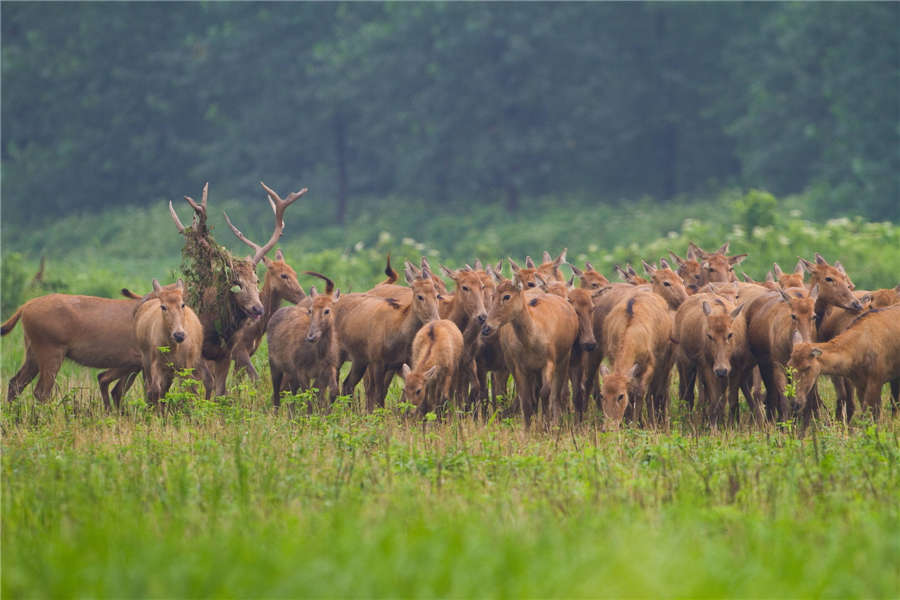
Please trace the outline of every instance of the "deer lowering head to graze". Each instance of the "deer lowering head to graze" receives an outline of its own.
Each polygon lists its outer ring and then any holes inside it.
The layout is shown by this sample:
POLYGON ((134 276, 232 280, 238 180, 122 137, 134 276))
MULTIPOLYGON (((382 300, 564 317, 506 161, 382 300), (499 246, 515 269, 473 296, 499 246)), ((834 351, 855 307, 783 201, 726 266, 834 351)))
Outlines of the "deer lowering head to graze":
POLYGON ((809 396, 819 374, 847 377, 859 391, 862 401, 872 412, 875 419, 879 418, 881 406, 881 393, 884 383, 892 382, 892 410, 895 414, 898 408, 896 392, 900 383, 900 305, 881 309, 873 309, 859 317, 842 333, 828 342, 812 343, 795 336, 793 350, 788 364, 796 370, 795 383, 798 403, 805 408, 804 415, 809 415, 812 411, 808 406, 812 400, 809 396))
POLYGON ((6 336, 21 319, 24 331, 25 359, 20 369, 9 381, 7 399, 12 402, 36 376, 40 376, 34 390, 34 396, 41 402, 49 400, 58 370, 66 358, 87 367, 109 369, 97 376, 105 408, 110 409, 108 386, 113 380, 120 379, 113 392, 113 399, 117 407, 134 374, 142 368, 141 355, 134 333, 133 312, 139 301, 134 299, 111 299, 80 295, 50 294, 30 300, 21 306, 2 326, 2 335, 6 336))
POLYGON ((576 265, 570 265, 574 275, 580 279, 580 287, 591 290, 597 290, 604 286, 609 284, 609 280, 602 274, 595 270, 593 266, 590 262, 585 262, 585 268, 582 272, 576 265))
MULTIPOLYGON (((254 382, 259 378, 250 358, 259 347, 269 319, 280 306, 283 300, 296 304, 302 301, 306 296, 297 278, 297 274, 292 267, 285 262, 282 251, 277 249, 274 260, 263 257, 266 270, 260 295, 260 299, 264 309, 263 315, 258 319, 245 321, 244 326, 236 333, 237 339, 231 352, 236 371, 242 368, 254 382)), ((260 248, 241 235, 238 237, 255 248, 260 248)), ((236 234, 241 233, 232 226, 236 234)))
POLYGON ((746 322, 739 317, 744 305, 737 305, 717 295, 701 292, 690 297, 679 309, 675 315, 673 333, 675 343, 675 358, 679 374, 679 392, 689 407, 693 407, 694 381, 699 373, 701 386, 701 405, 705 411, 707 420, 714 426, 724 422, 726 393, 730 385, 732 376, 744 374, 737 359, 744 353, 746 322), (737 369, 742 373, 732 373, 737 369))
POLYGON ((138 305, 134 312, 134 331, 141 353, 147 403, 154 406, 165 396, 176 374, 185 370, 200 371, 190 374, 197 380, 201 374, 209 382, 201 355, 203 332, 201 323, 192 309, 185 304, 183 283, 180 279, 174 287, 162 288, 158 281, 153 279, 154 294, 138 305))
POLYGON ((762 294, 748 304, 744 311, 748 332, 749 348, 758 365, 766 390, 766 409, 769 419, 776 415, 780 420, 786 417, 788 408, 784 391, 786 383, 783 368, 790 356, 794 342, 794 332, 799 332, 800 339, 807 342, 813 341, 815 332, 815 313, 814 308, 819 289, 815 285, 810 291, 805 288, 793 288, 762 294))
POLYGON ((310 302, 304 306, 282 307, 271 318, 267 328, 270 370, 272 378, 273 402, 275 406, 280 406, 280 394, 287 387, 293 395, 315 383, 323 397, 327 388, 329 398, 332 402, 338 391, 337 373, 339 366, 339 350, 334 322, 335 304, 340 298, 340 291, 336 290, 332 280, 316 272, 306 270, 305 274, 323 279, 326 283, 325 292, 319 295, 313 286, 310 291, 310 302))
POLYGON ((458 327, 450 320, 442 319, 425 324, 417 333, 412 344, 412 370, 405 362, 402 366, 402 377, 405 381, 403 399, 416 406, 418 412, 423 415, 439 408, 446 402, 453 400, 452 395, 459 391, 458 381, 463 353, 463 337, 458 327))
POLYGON ((526 424, 530 423, 539 397, 546 409, 544 414, 555 420, 560 416, 566 388, 572 347, 578 334, 578 319, 574 309, 566 300, 550 294, 526 295, 524 282, 507 280, 495 273, 498 283, 496 300, 482 329, 482 335, 488 337, 497 331, 505 363, 512 369, 526 424))
POLYGON ((819 286, 819 293, 816 301, 815 312, 820 325, 829 307, 836 306, 857 313, 863 310, 862 304, 853 293, 853 284, 842 267, 829 265, 819 253, 815 253, 815 264, 800 257, 800 261, 805 269, 810 273, 809 287, 819 286))
POLYGON ((189 281, 200 280, 198 287, 188 287, 187 296, 196 307, 204 330, 203 357, 214 362, 215 393, 222 396, 225 392, 227 375, 231 362, 231 353, 238 338, 237 333, 248 319, 259 319, 266 312, 259 295, 256 266, 278 241, 284 229, 283 217, 286 208, 307 192, 306 188, 293 193, 284 199, 261 181, 275 215, 274 231, 268 242, 260 247, 247 240, 235 227, 231 227, 238 237, 255 248, 255 253, 246 259, 238 259, 217 245, 206 227, 208 184, 204 185, 202 199, 199 204, 189 197, 184 197, 194 210, 195 217, 189 229, 182 225, 170 201, 170 213, 177 227, 186 239, 184 254, 191 256, 191 267, 197 271, 189 281))
POLYGON ((690 246, 701 263, 702 284, 713 282, 728 282, 737 280, 734 274, 734 266, 742 262, 747 256, 747 254, 743 254, 727 256, 729 243, 724 243, 715 253, 710 253, 703 250, 691 241, 690 246))
POLYGON ((672 317, 664 300, 656 294, 641 292, 617 303, 604 321, 604 354, 611 360, 611 369, 602 366, 603 383, 601 389, 601 407, 604 413, 606 427, 616 428, 621 424, 627 407, 631 404, 633 416, 636 421, 641 419, 645 395, 652 401, 648 406, 648 422, 656 422, 665 416, 669 370, 671 366, 671 355, 670 340, 672 329, 672 317))
POLYGON ((542 276, 545 281, 557 281, 561 282, 565 281, 564 277, 559 268, 561 264, 565 263, 567 251, 565 248, 557 258, 553 259, 549 252, 543 251, 543 263, 537 267, 537 272, 542 276))
POLYGON ((368 294, 349 294, 340 298, 335 307, 335 324, 341 349, 352 363, 351 370, 344 382, 342 394, 351 395, 356 385, 367 371, 366 384, 367 409, 372 410, 376 404, 383 406, 386 393, 386 380, 388 375, 399 370, 402 364, 409 361, 412 339, 423 324, 439 319, 437 293, 429 269, 424 267, 418 276, 408 267, 404 273, 411 288, 411 301, 403 304, 394 298, 386 298, 368 294))

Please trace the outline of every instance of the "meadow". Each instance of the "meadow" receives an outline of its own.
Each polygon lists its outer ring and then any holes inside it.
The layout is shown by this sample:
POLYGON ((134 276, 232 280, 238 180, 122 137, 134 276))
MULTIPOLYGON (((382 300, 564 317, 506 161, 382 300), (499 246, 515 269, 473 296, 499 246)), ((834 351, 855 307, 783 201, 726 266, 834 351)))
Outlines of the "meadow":
MULTIPOLYGON (((272 409, 265 343, 253 359, 262 381, 234 380, 227 397, 211 403, 181 383, 170 393, 165 414, 145 407, 138 384, 127 394, 121 414, 104 412, 92 371, 67 363, 58 376, 59 395, 46 404, 35 403, 29 389, 16 402, 2 406, 1 593, 9 597, 288 597, 304 596, 679 597, 895 597, 900 589, 900 420, 886 416, 878 426, 860 416, 847 426, 830 418, 834 400, 830 384, 823 384, 826 412, 804 433, 791 422, 755 428, 745 412, 740 427, 715 431, 697 425, 676 399, 670 422, 658 430, 602 431, 596 406, 585 421, 523 427, 521 419, 498 408, 484 420, 457 411, 442 421, 409 419, 395 381, 385 408, 366 415, 350 398, 340 398, 330 411, 307 411, 311 394, 288 397, 280 410, 272 409)), ((739 198, 692 206, 722 216, 701 223, 648 209, 635 234, 622 233, 627 217, 609 224, 600 213, 582 221, 561 214, 548 218, 539 231, 552 251, 569 244, 571 261, 591 260, 607 274, 612 263, 684 249, 687 238, 710 247, 730 238, 733 252, 751 252, 747 271, 761 279, 773 259, 790 268, 798 253, 840 258, 860 286, 893 286, 900 268, 897 226, 852 220, 812 223, 749 193, 739 198), (610 235, 590 238, 592 224, 610 235)), ((69 292, 114 295, 122 285, 147 288, 150 279, 177 271, 179 240, 166 216, 139 212, 130 217, 144 235, 129 238, 125 213, 109 215, 107 231, 99 217, 50 225, 31 246, 11 244, 4 247, 4 308, 12 281, 25 297, 50 290, 26 285, 47 240, 58 234, 57 254, 49 259, 48 284, 69 292), (94 241, 77 243, 79 233, 94 241)), ((419 228, 382 230, 377 220, 364 234, 362 221, 318 248, 311 237, 285 238, 285 254, 297 270, 314 268, 357 290, 378 280, 386 250, 411 258, 421 252, 454 265, 476 253, 539 253, 543 248, 526 249, 522 222, 499 224, 489 236, 451 238, 453 231, 419 228)), ((4 389, 22 360, 22 327, 2 339, 0 386, 4 389)))

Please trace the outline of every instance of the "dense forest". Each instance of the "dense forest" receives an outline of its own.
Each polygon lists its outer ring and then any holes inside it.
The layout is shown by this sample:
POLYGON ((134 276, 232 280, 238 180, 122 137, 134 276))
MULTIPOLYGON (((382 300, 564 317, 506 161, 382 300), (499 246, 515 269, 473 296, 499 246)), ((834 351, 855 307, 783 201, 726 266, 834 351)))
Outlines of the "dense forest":
POLYGON ((393 195, 466 205, 496 203, 516 212, 524 198, 553 193, 610 203, 644 196, 662 202, 731 185, 763 188, 779 195, 820 190, 815 202, 822 213, 858 214, 875 219, 900 219, 900 3, 385 3, 253 3, 4 3, 2 7, 2 217, 7 224, 35 222, 53 213, 92 211, 195 193, 207 179, 229 197, 257 196, 260 177, 279 189, 308 184, 340 224, 366 197, 393 195))

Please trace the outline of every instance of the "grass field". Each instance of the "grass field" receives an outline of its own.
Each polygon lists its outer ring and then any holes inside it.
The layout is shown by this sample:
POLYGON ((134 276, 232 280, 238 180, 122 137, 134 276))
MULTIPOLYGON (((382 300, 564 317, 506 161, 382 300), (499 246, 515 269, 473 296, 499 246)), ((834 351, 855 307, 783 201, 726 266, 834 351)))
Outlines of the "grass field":
MULTIPOLYGON (((508 597, 613 596, 896 597, 900 588, 900 461, 897 420, 847 428, 829 421, 801 436, 789 427, 764 430, 696 431, 677 407, 667 431, 628 430, 603 434, 593 419, 586 424, 524 429, 519 419, 496 416, 486 424, 458 414, 442 422, 410 423, 395 409, 364 416, 344 399, 328 414, 307 414, 302 396, 277 413, 270 407, 269 382, 238 384, 229 400, 217 404, 195 399, 185 390, 173 395, 171 412, 163 417, 144 408, 136 385, 121 416, 104 413, 90 372, 69 365, 58 381, 64 394, 46 405, 36 405, 28 392, 2 413, 2 593, 4 597, 170 597, 403 596, 508 597)), ((3 339, 2 388, 21 360, 19 332, 3 339)), ((388 405, 399 397, 395 386, 388 405)))

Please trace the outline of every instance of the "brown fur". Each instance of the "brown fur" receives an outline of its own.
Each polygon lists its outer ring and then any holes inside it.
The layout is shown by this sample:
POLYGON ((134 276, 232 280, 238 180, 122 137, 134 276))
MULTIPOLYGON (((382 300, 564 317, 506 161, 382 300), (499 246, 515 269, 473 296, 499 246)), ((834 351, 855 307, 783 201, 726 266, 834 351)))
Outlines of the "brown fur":
POLYGON ((656 294, 641 292, 619 302, 604 320, 604 354, 610 358, 612 369, 602 368, 603 380, 601 391, 601 405, 608 427, 614 428, 619 426, 629 405, 633 405, 632 413, 636 421, 641 419, 645 395, 649 394, 651 401, 648 411, 649 422, 654 422, 665 416, 668 376, 671 363, 670 339, 672 330, 672 318, 665 301, 656 294))
POLYGON ((425 324, 417 333, 412 344, 412 369, 406 364, 402 365, 402 376, 405 381, 403 396, 404 400, 416 406, 419 413, 423 415, 430 411, 437 410, 445 402, 453 400, 453 394, 458 391, 458 376, 463 355, 463 335, 452 320, 442 319, 425 324))
POLYGON ((784 273, 777 263, 773 263, 773 274, 779 286, 783 289, 787 289, 793 287, 802 287, 805 285, 804 278, 804 267, 802 261, 798 261, 798 262, 793 273, 784 273))
POLYGON ((896 391, 900 385, 900 306, 893 306, 883 309, 875 309, 861 317, 842 333, 828 342, 810 343, 797 340, 790 358, 789 365, 796 369, 797 399, 804 407, 810 403, 809 393, 813 388, 816 379, 820 374, 835 375, 848 378, 861 392, 861 398, 878 420, 881 407, 881 391, 885 382, 892 382, 893 411, 898 410, 896 391))
POLYGON ((725 243, 715 252, 711 253, 705 251, 695 244, 691 243, 690 245, 701 262, 701 284, 713 282, 725 282, 736 281, 736 277, 734 273, 734 266, 743 261, 747 256, 747 254, 743 254, 727 256, 729 243, 725 243))
POLYGON ((546 414, 554 420, 559 418, 566 388, 571 350, 578 332, 578 321, 574 309, 566 300, 547 294, 541 296, 541 301, 534 307, 528 306, 524 284, 505 280, 498 282, 497 299, 481 332, 487 337, 497 330, 505 363, 512 368, 518 394, 527 425, 536 409, 536 390, 542 401, 548 403, 546 414))
POLYGON ((608 279, 602 274, 595 270, 592 264, 587 262, 583 271, 579 269, 574 265, 570 265, 575 276, 579 278, 580 282, 580 287, 591 290, 596 290, 610 283, 608 279))
POLYGON ((185 305, 183 288, 180 279, 176 287, 164 289, 154 280, 155 297, 140 304, 134 312, 134 334, 140 348, 147 403, 154 406, 165 396, 177 372, 187 369, 194 369, 193 377, 199 379, 200 374, 209 383, 201 357, 203 333, 201 323, 191 308, 185 305), (160 348, 169 348, 165 353, 160 348))
POLYGON ((570 364, 570 380, 572 385, 573 399, 573 404, 579 419, 583 415, 586 405, 583 377, 586 355, 597 350, 597 341, 594 330, 593 315, 594 307, 592 292, 589 288, 573 288, 568 291, 567 299, 575 311, 578 321, 578 334, 576 342, 573 346, 570 364))
POLYGON ((565 280, 563 275, 559 268, 561 264, 565 263, 567 251, 565 248, 557 258, 553 259, 546 250, 543 254, 543 263, 537 267, 537 273, 541 275, 545 281, 549 282, 551 281, 564 282, 565 280))
POLYGON ((318 294, 312 288, 307 306, 282 307, 272 316, 267 329, 270 371, 272 379, 273 405, 280 406, 280 392, 287 387, 293 395, 302 389, 309 388, 314 380, 323 398, 327 388, 329 400, 333 401, 338 391, 339 349, 334 321, 335 313, 335 304, 340 298, 340 291, 334 291, 330 284, 324 294, 318 294))

